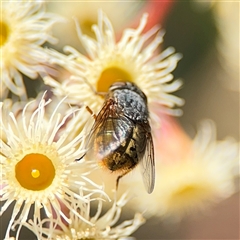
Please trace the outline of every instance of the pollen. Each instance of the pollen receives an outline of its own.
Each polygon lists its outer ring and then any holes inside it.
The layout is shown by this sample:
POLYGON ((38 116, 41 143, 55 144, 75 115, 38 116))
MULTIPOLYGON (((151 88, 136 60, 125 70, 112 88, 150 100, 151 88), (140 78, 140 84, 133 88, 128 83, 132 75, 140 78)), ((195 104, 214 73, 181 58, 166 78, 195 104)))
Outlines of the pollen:
POLYGON ((97 91, 100 92, 108 92, 110 86, 115 82, 121 81, 125 81, 132 82, 132 78, 130 74, 124 70, 117 67, 109 67, 102 72, 97 82, 97 91))
POLYGON ((15 176, 20 185, 25 188, 29 190, 37 191, 46 189, 49 185, 50 186, 55 176, 55 169, 53 164, 51 160, 46 156, 42 154, 35 153, 31 153, 31 154, 26 155, 23 159, 16 164, 15 171, 15 176))
POLYGON ((33 169, 31 173, 31 174, 33 178, 37 178, 40 177, 40 173, 39 170, 35 169, 33 169))
POLYGON ((0 47, 2 47, 6 42, 9 36, 9 30, 8 26, 5 22, 1 21, 0 22, 0 47))

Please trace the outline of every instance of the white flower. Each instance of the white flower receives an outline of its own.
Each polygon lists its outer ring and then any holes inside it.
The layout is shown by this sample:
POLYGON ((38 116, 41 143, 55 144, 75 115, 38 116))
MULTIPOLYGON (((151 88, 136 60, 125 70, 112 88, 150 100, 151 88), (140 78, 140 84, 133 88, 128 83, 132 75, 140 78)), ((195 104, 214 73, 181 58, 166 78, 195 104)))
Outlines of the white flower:
MULTIPOLYGON (((14 122, 10 121, 9 123, 9 113, 10 109, 11 111, 14 116, 14 117, 18 123, 18 124, 18 128, 22 126, 23 125, 18 122, 22 122, 22 116, 21 114, 26 104, 30 101, 33 101, 28 107, 25 112, 26 119, 30 119, 31 115, 32 115, 33 111, 37 109, 40 101, 41 101, 43 94, 44 93, 39 93, 39 94, 35 100, 34 102, 33 99, 29 99, 29 101, 20 101, 15 102, 11 99, 9 98, 5 98, 2 103, 2 109, 1 114, 2 112, 2 117, 3 125, 10 125, 14 132, 16 132, 16 128, 14 122)), ((6 144, 7 142, 7 135, 2 130, 1 134, 1 138, 6 144)), ((52 102, 51 105, 53 105, 52 102)))
MULTIPOLYGON (((74 196, 78 201, 88 201, 89 196, 96 193, 104 194, 100 186, 93 183, 87 176, 97 165, 94 162, 82 160, 78 162, 74 161, 83 155, 84 149, 80 148, 79 144, 82 140, 81 134, 66 143, 68 132, 63 130, 59 135, 59 129, 64 127, 65 123, 76 110, 72 110, 62 116, 59 111, 62 101, 56 106, 51 115, 47 120, 45 114, 45 108, 51 101, 44 101, 44 94, 37 108, 30 116, 28 108, 35 102, 30 102, 26 105, 21 113, 21 121, 18 121, 10 110, 8 115, 2 112, 5 102, 0 104, 0 130, 7 139, 4 140, 0 139, 1 186, 0 193, 0 201, 2 202, 1 215, 6 211, 10 204, 15 203, 13 209, 11 219, 7 228, 5 238, 9 237, 11 227, 16 219, 21 219, 21 225, 25 222, 28 217, 31 205, 33 206, 35 218, 40 219, 40 209, 43 208, 47 216, 51 217, 53 213, 58 213, 60 217, 69 222, 69 218, 61 210, 60 203, 67 208, 70 207, 69 202, 69 198, 74 196), (80 187, 88 196, 78 195, 80 187)), ((84 221, 88 221, 78 214, 74 213, 84 221)))
MULTIPOLYGON (((51 36, 50 31, 51 28, 54 23, 61 19, 53 14, 45 13, 43 2, 31 1, 23 1, 1 1, 1 18, 0 22, 1 28, 1 33, 0 37, 1 41, 0 46, 1 63, 0 68, 1 77, 0 82, 11 91, 22 98, 25 98, 26 93, 22 73, 32 79, 36 79, 39 73, 44 71, 42 64, 46 62, 47 54, 41 46, 43 44, 47 42, 55 43, 56 39, 51 36)), ((5 95, 1 90, 0 93, 5 95)))
POLYGON ((9 92, 9 91, 6 85, 1 81, 0 84, 0 101, 2 101, 7 98, 7 96, 9 92))
POLYGON ((86 203, 75 201, 76 200, 71 201, 71 207, 77 212, 78 212, 92 224, 92 226, 87 223, 82 221, 71 212, 70 213, 71 224, 67 225, 63 223, 64 222, 54 219, 45 219, 41 222, 37 222, 35 218, 34 221, 30 221, 30 224, 25 224, 28 228, 36 234, 39 240, 45 239, 52 240, 68 240, 91 239, 96 239, 100 240, 109 239, 122 239, 129 236, 141 226, 145 221, 140 213, 136 213, 133 219, 124 221, 120 224, 118 223, 123 207, 127 201, 125 193, 118 201, 114 200, 112 206, 106 213, 102 214, 102 200, 97 200, 98 202, 97 209, 93 210, 94 207, 92 206, 90 201, 86 203), (95 211, 95 215, 91 216, 93 213, 93 211, 95 211), (43 225, 47 226, 49 227, 43 227, 43 225), (47 238, 43 237, 47 235, 47 238))
POLYGON ((98 18, 97 13, 98 9, 102 9, 109 17, 115 29, 119 30, 129 22, 137 13, 137 11, 146 3, 139 1, 127 1, 123 2, 115 1, 76 1, 74 2, 64 1, 59 4, 59 2, 49 1, 47 4, 47 9, 52 12, 56 13, 64 17, 69 20, 66 24, 56 24, 53 28, 55 34, 60 40, 57 46, 61 49, 66 45, 70 45, 79 49, 83 50, 76 33, 75 24, 73 20, 73 17, 77 19, 81 26, 83 33, 94 37, 94 33, 91 28, 93 24, 96 24, 98 18), (121 21, 118 20, 121 19, 121 21))
POLYGON ((220 54, 220 60, 222 68, 227 72, 227 76, 223 75, 223 80, 232 90, 236 91, 240 91, 239 82, 239 65, 240 67, 239 60, 240 51, 239 44, 239 32, 240 28, 239 24, 232 24, 238 22, 239 22, 239 2, 235 1, 228 2, 224 2, 218 1, 220 2, 215 2, 213 11, 215 15, 217 26, 219 30, 219 38, 217 44, 218 49, 220 54))
POLYGON ((193 141, 191 151, 184 153, 179 153, 179 156, 185 156, 185 159, 178 159, 161 162, 161 159, 156 159, 156 182, 154 192, 150 195, 146 194, 142 185, 139 185, 138 180, 141 176, 127 176, 121 182, 129 187, 130 183, 129 177, 131 177, 131 184, 135 186, 132 188, 135 193, 136 197, 131 203, 131 207, 142 211, 145 210, 145 214, 149 216, 156 215, 162 217, 169 217, 173 220, 179 220, 185 214, 203 209, 209 206, 210 204, 227 198, 237 191, 235 183, 236 177, 239 177, 239 145, 231 138, 221 141, 216 141, 216 132, 214 124, 210 121, 204 121, 202 125, 193 141))
POLYGON ((96 93, 107 92, 109 87, 112 83, 120 80, 133 82, 137 84, 146 95, 148 99, 151 116, 156 123, 160 122, 156 113, 156 103, 166 112, 177 115, 181 114, 180 109, 169 109, 183 104, 183 100, 169 93, 177 91, 182 84, 180 80, 172 81, 173 77, 171 73, 175 68, 182 55, 174 53, 174 48, 169 48, 159 54, 158 49, 160 44, 163 40, 163 31, 159 31, 159 27, 156 26, 147 32, 143 33, 147 20, 147 14, 144 14, 137 29, 126 29, 122 37, 117 43, 115 39, 115 34, 113 29, 111 23, 104 13, 100 11, 99 16, 98 25, 93 25, 92 29, 95 33, 97 40, 82 34, 80 28, 78 29, 79 37, 88 54, 86 57, 70 47, 66 47, 65 50, 71 53, 68 57, 53 51, 48 52, 53 56, 49 60, 66 68, 73 75, 61 83, 61 84, 49 77, 45 77, 45 83, 53 87, 54 93, 61 96, 65 95, 69 95, 68 101, 73 104, 78 104, 83 102, 91 108, 96 114, 100 110, 104 100, 102 96, 96 93))
MULTIPOLYGON (((218 28, 216 46, 219 54, 218 55, 221 66, 215 70, 217 79, 226 84, 227 87, 234 91, 240 91, 239 82, 239 57, 240 53, 239 42, 239 32, 240 28, 239 24, 232 24, 239 22, 239 1, 216 1, 212 0, 208 1, 194 0, 192 2, 194 8, 198 11, 211 11, 213 15, 216 27, 218 28)), ((216 68, 216 62, 213 68, 216 68)))

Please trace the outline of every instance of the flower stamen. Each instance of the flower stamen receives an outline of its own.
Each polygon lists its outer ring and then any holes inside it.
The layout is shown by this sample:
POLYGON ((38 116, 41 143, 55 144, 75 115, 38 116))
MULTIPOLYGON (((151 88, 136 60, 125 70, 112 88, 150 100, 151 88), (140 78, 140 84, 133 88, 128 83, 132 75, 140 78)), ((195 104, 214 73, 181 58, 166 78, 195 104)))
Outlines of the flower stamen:
POLYGON ((92 30, 92 26, 97 22, 97 18, 95 21, 92 19, 88 19, 90 18, 86 19, 83 21, 82 22, 82 27, 83 33, 92 37, 94 37, 94 32, 92 30))

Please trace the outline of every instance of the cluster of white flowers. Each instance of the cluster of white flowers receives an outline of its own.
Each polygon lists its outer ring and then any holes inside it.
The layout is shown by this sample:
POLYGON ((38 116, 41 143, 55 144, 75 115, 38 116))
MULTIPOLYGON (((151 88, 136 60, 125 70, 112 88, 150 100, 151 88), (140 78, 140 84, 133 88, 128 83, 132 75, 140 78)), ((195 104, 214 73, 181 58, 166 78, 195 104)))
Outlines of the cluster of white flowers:
POLYGON ((26 1, 1 1, 1 18, 0 22, 1 26, 1 41, 0 45, 1 61, 0 72, 1 70, 1 98, 6 98, 8 91, 5 89, 10 89, 15 94, 19 96, 23 99, 26 99, 26 92, 23 80, 23 74, 31 79, 36 79, 39 75, 45 71, 44 65, 48 55, 42 45, 45 43, 56 43, 57 39, 53 37, 50 31, 53 24, 62 20, 62 18, 50 13, 45 12, 44 3, 40 1, 26 1))
MULTIPOLYGON (((83 158, 86 152, 84 141, 87 133, 85 129, 91 116, 84 106, 88 106, 95 113, 99 113, 104 100, 101 93, 106 93, 111 84, 120 80, 136 83, 145 94, 148 100, 151 125, 155 136, 160 127, 164 127, 162 116, 182 114, 181 110, 174 107, 183 105, 184 100, 171 94, 182 86, 182 80, 173 80, 172 73, 181 57, 172 47, 160 52, 159 47, 163 40, 164 33, 157 25, 145 32, 148 14, 143 15, 136 29, 129 28, 124 31, 122 37, 118 41, 109 18, 99 9, 98 14, 98 23, 91 26, 95 36, 91 37, 83 34, 81 27, 77 25, 77 32, 86 55, 68 46, 63 49, 70 54, 66 55, 43 45, 57 43, 51 32, 53 24, 63 21, 63 18, 46 11, 44 1, 1 1, 1 38, 0 49, 1 53, 0 124, 0 200, 1 204, 0 215, 2 220, 6 215, 7 210, 11 209, 10 221, 1 236, 5 239, 21 239, 21 229, 28 228, 40 239, 76 240, 83 239, 119 239, 129 236, 145 222, 142 214, 136 213, 133 219, 118 223, 122 209, 125 205, 140 212, 146 212, 146 217, 156 213, 160 216, 179 214, 185 211, 189 206, 194 209, 218 197, 226 198, 236 190, 234 186, 235 171, 238 167, 237 158, 238 148, 235 143, 227 140, 220 144, 208 132, 214 128, 206 124, 193 141, 189 140, 190 152, 184 160, 168 163, 156 163, 156 173, 161 175, 152 197, 132 198, 139 193, 144 194, 141 190, 141 186, 133 188, 132 184, 138 186, 138 178, 125 181, 116 193, 115 181, 108 180, 104 182, 102 176, 112 175, 101 171, 100 167, 94 159, 83 158), (33 89, 38 93, 35 99, 29 99, 25 82, 26 78, 32 79, 43 78, 45 88, 52 89, 42 92, 38 89, 33 89), (110 202, 112 207, 102 213, 103 202, 110 202), (146 202, 153 201, 148 213, 146 210, 146 202), (125 193, 129 189, 130 197, 125 193), (121 198, 117 198, 122 191, 121 198)), ((156 146, 159 141, 154 137, 156 146)))

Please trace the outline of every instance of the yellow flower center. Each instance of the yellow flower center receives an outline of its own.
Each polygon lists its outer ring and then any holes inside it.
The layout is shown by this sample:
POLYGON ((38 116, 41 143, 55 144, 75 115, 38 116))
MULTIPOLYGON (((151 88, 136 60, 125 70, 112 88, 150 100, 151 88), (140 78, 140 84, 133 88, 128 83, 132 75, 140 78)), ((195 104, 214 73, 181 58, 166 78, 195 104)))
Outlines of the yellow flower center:
POLYGON ((177 189, 172 195, 169 202, 173 208, 177 209, 181 209, 182 208, 187 206, 185 205, 197 205, 206 198, 210 193, 210 189, 203 185, 196 184, 192 183, 194 184, 190 184, 183 186, 182 187, 182 188, 177 189))
POLYGON ((15 170, 15 174, 16 178, 22 187, 27 188, 25 189, 36 191, 43 190, 50 186, 55 176, 55 169, 53 165, 51 160, 49 158, 42 154, 35 153, 31 153, 31 154, 26 155, 23 159, 16 164, 15 170))
POLYGON ((188 198, 195 195, 200 189, 199 190, 197 186, 190 185, 186 185, 188 186, 184 186, 184 187, 179 189, 175 194, 175 196, 179 197, 180 198, 188 198))
POLYGON ((117 67, 112 67, 105 69, 98 80, 97 85, 97 92, 108 92, 109 87, 115 82, 122 81, 127 81, 131 82, 132 80, 132 78, 130 74, 124 70, 117 67))
POLYGON ((9 29, 6 23, 1 21, 0 22, 0 47, 4 45, 6 42, 9 36, 9 29))

